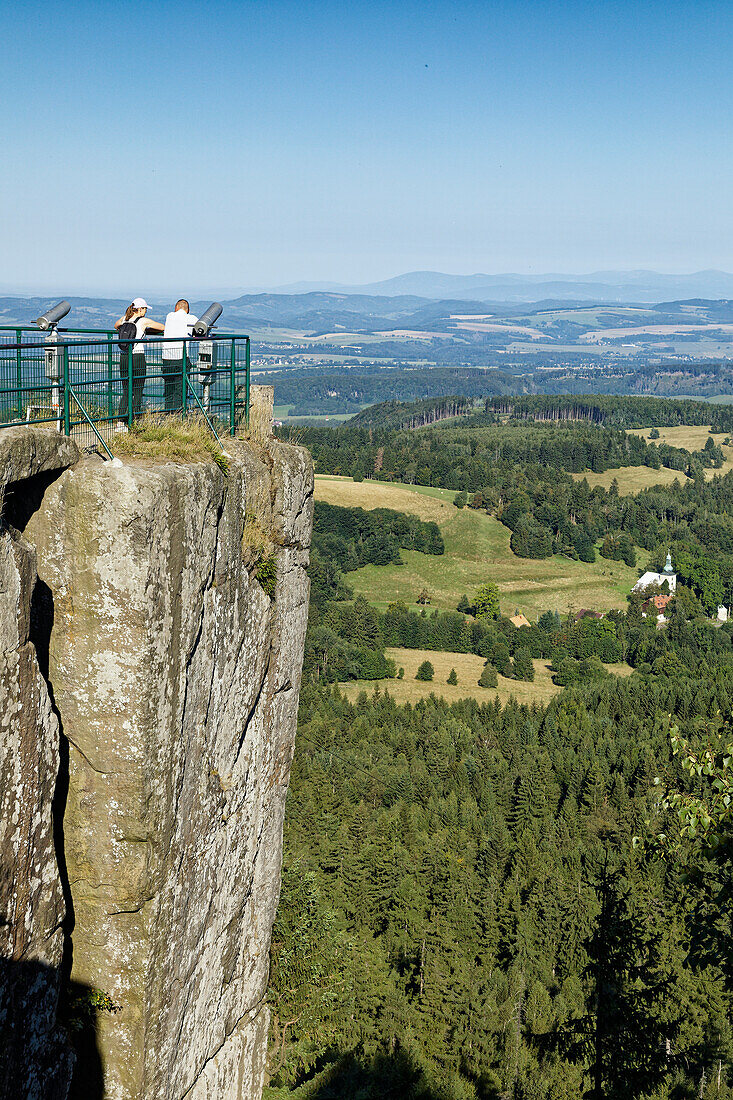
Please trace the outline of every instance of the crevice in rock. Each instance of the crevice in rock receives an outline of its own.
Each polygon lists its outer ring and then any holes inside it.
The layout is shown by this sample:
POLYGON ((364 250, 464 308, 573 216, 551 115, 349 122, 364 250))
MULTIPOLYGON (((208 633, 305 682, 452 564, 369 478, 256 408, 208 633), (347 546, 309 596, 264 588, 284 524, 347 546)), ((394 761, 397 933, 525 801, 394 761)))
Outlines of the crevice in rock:
MULTIPOLYGON (((54 847, 66 913, 61 923, 64 945, 61 967, 62 987, 69 982, 72 960, 72 945, 71 936, 74 925, 74 908, 65 855, 65 846, 63 825, 69 786, 69 742, 63 731, 63 721, 54 697, 53 686, 50 679, 50 643, 54 620, 54 604, 52 590, 41 578, 37 578, 31 598, 30 639, 35 648, 39 669, 46 686, 52 709, 58 721, 59 737, 59 769, 52 804, 52 814, 54 847)), ((34 481, 48 475, 38 475, 26 481, 34 481)), ((40 499, 33 511, 40 507, 40 499)))
POLYGON ((71 745, 92 771, 99 775, 114 775, 119 774, 116 772, 107 772, 95 766, 89 758, 71 738, 66 738, 67 744, 71 745))
POLYGON ((1 517, 4 524, 22 533, 33 515, 37 512, 42 503, 45 492, 52 483, 59 478, 64 471, 65 467, 39 473, 13 482, 7 485, 4 496, 1 517))
POLYGON ((256 711, 266 684, 268 679, 269 672, 272 655, 272 648, 269 648, 267 658, 261 681, 252 704, 247 714, 234 758, 234 765, 236 765, 247 735, 248 730, 253 717, 256 711))
POLYGON ((264 1009, 266 1002, 266 992, 256 1004, 243 1013, 225 1033, 224 1038, 217 1048, 206 1058, 197 1072, 194 1079, 184 1093, 180 1094, 178 1100, 186 1100, 191 1094, 199 1082, 209 1063, 215 1059, 243 1022, 248 1016, 253 1019, 264 1009))

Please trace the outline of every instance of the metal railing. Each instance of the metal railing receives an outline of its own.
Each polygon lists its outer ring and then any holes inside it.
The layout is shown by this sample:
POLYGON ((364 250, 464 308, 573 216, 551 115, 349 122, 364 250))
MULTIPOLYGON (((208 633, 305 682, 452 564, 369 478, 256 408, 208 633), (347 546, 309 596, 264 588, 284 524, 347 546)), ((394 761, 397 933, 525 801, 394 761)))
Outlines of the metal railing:
POLYGON ((245 335, 211 334, 205 339, 144 337, 132 344, 119 340, 116 333, 73 329, 48 333, 19 326, 0 327, 0 428, 18 425, 47 425, 83 441, 105 440, 115 430, 132 427, 136 418, 144 414, 203 415, 216 435, 227 430, 233 436, 239 425, 248 423, 250 398, 250 337, 245 335))

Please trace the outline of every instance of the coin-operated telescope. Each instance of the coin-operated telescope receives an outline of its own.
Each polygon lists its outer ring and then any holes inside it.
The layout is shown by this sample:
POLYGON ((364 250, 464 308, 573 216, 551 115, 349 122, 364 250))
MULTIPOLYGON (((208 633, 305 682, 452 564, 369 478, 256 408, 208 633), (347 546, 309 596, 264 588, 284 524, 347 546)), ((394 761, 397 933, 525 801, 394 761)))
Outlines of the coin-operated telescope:
POLYGON ((48 310, 37 319, 36 323, 41 331, 54 330, 60 321, 70 312, 71 306, 68 301, 62 300, 48 310))
POLYGON ((62 300, 50 308, 35 321, 39 328, 48 333, 45 340, 44 358, 45 362, 45 373, 52 385, 51 396, 51 404, 53 409, 59 411, 59 430, 61 430, 60 408, 61 410, 60 387, 62 368, 62 352, 58 345, 58 336, 57 327, 59 322, 70 312, 71 306, 68 301, 62 300))
POLYGON ((222 312, 222 306, 219 302, 214 302, 206 309, 193 326, 193 334, 199 338, 204 338, 208 336, 215 323, 218 319, 222 312))
POLYGON ((202 403, 205 411, 208 411, 210 400, 210 389, 215 377, 216 365, 216 344, 214 340, 208 338, 212 329, 222 312, 222 307, 220 303, 214 302, 203 313, 193 327, 193 335, 199 339, 197 364, 202 387, 202 403))

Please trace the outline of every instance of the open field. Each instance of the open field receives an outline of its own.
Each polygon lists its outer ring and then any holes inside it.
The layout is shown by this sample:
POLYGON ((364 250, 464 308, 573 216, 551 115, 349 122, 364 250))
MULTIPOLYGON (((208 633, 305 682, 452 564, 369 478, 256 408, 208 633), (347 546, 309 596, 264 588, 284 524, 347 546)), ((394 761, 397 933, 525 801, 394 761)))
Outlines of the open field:
POLYGON ((666 324, 648 325, 635 327, 609 328, 600 329, 594 332, 584 333, 579 336, 579 341, 595 342, 606 339, 612 339, 648 335, 666 335, 672 337, 678 335, 696 333, 709 334, 729 333, 733 331, 733 325, 726 323, 709 323, 707 324, 666 324))
MULTIPOLYGON (((485 662, 481 657, 472 654, 393 648, 385 651, 405 673, 404 678, 375 681, 354 681, 340 685, 341 690, 352 702, 362 690, 370 694, 378 684, 381 691, 387 691, 399 703, 414 703, 432 694, 444 697, 449 703, 468 696, 482 702, 493 700, 497 693, 503 705, 512 696, 520 703, 546 703, 562 689, 552 683, 547 661, 534 660, 535 678, 533 682, 519 681, 498 676, 498 689, 479 688, 478 681, 485 662), (435 675, 432 682, 415 681, 415 674, 420 664, 427 659, 434 665, 435 675), (448 685, 446 681, 452 667, 456 670, 458 685, 448 685)), ((627 664, 607 665, 609 673, 625 676, 633 670, 627 664)))
POLYGON ((656 311, 642 306, 638 307, 609 305, 605 306, 596 306, 537 311, 531 314, 532 323, 555 323, 559 321, 571 321, 581 324, 594 325, 598 326, 604 324, 607 318, 612 317, 623 320, 627 319, 630 325, 643 319, 642 315, 646 315, 652 320, 657 317, 656 311))
POLYGON ((428 590, 433 608, 454 609, 462 593, 471 596, 482 583, 493 580, 499 587, 503 613, 513 614, 518 607, 531 620, 547 609, 562 612, 586 607, 601 610, 625 607, 627 595, 640 573, 621 562, 598 559, 593 565, 558 556, 543 560, 517 558, 509 548, 510 531, 491 516, 467 508, 457 509, 449 503, 454 495, 451 491, 371 481, 355 483, 348 478, 316 477, 315 497, 330 503, 369 509, 386 506, 439 523, 447 551, 440 557, 403 549, 403 566, 366 566, 347 575, 347 584, 381 608, 398 599, 412 607, 423 587, 428 590))
MULTIPOLYGON (((683 425, 670 427, 662 427, 658 429, 660 434, 659 443, 663 442, 676 447, 685 448, 691 451, 703 449, 710 434, 708 425, 698 425, 692 426, 683 425)), ((706 470, 706 478, 727 474, 733 467, 733 446, 722 446, 723 439, 727 437, 727 433, 714 433, 713 437, 716 443, 721 444, 725 460, 724 465, 718 470, 710 469, 706 470)), ((629 433, 640 435, 649 440, 650 427, 643 429, 629 429, 629 433)))
POLYGON ((659 485, 671 485, 675 479, 683 483, 686 479, 684 473, 673 471, 663 467, 658 470, 643 466, 629 466, 609 470, 599 473, 587 471, 570 475, 577 481, 586 480, 591 488, 600 486, 608 490, 616 478, 620 495, 632 495, 646 488, 659 485))
POLYGON ((333 504, 349 507, 361 507, 368 510, 383 507, 389 508, 417 515, 424 520, 433 520, 440 523, 457 510, 451 505, 456 494, 452 490, 394 482, 383 482, 371 480, 356 483, 349 477, 330 475, 316 475, 315 498, 333 504))
POLYGON ((534 340, 539 340, 543 339, 543 333, 531 327, 508 323, 488 322, 476 318, 472 319, 471 317, 455 321, 455 330, 475 332, 484 332, 505 333, 509 336, 516 334, 523 334, 534 340))
POLYGON ((455 334, 418 330, 391 330, 387 332, 340 332, 320 333, 315 335, 303 333, 299 336, 299 342, 305 345, 312 344, 325 344, 335 347, 362 348, 370 344, 383 342, 387 338, 408 341, 428 341, 435 336, 446 339, 453 339, 455 334))
MULTIPOLYGON (((662 467, 658 471, 647 467, 629 467, 610 469, 601 473, 584 472, 571 474, 576 480, 586 479, 591 488, 598 486, 608 489, 616 477, 621 495, 630 495, 655 485, 671 485, 676 479, 682 484, 686 479, 683 473, 662 467)), ((682 425, 658 428, 660 438, 656 442, 693 451, 703 449, 707 440, 710 436, 709 425, 682 425)), ((706 478, 725 474, 733 468, 733 446, 722 446, 726 461, 719 470, 710 469, 706 470, 706 478)), ((652 427, 641 429, 627 429, 628 433, 640 436, 648 440, 652 427)), ((717 433, 712 437, 721 445, 727 433, 717 433)))
MULTIPOLYGON (((679 426, 661 426, 657 429, 659 433, 659 438, 656 442, 660 444, 665 443, 675 447, 684 448, 691 451, 703 449, 710 434, 709 429, 711 425, 681 425, 679 426)), ((652 428, 645 428, 641 429, 627 429, 627 433, 640 436, 648 440, 652 428)), ((719 443, 726 437, 725 433, 716 433, 713 438, 719 443)))
POLYGON ((273 411, 273 415, 274 419, 283 421, 283 423, 297 423, 303 421, 309 421, 316 420, 342 423, 350 419, 356 414, 351 413, 341 414, 336 414, 328 413, 290 416, 289 411, 294 406, 290 405, 275 405, 273 411))
POLYGON ((478 681, 485 663, 481 657, 472 654, 392 648, 385 651, 405 672, 404 678, 375 681, 352 681, 339 687, 352 702, 362 690, 370 694, 378 684, 381 691, 387 691, 399 703, 415 703, 431 694, 441 696, 450 702, 469 697, 485 702, 493 701, 497 694, 503 704, 513 695, 520 703, 546 703, 562 689, 552 683, 547 662, 535 660, 535 678, 534 682, 518 681, 499 676, 497 690, 478 687, 478 681), (415 675, 420 663, 430 660, 436 670, 433 682, 415 681, 415 675), (446 681, 452 667, 456 669, 458 685, 448 685, 446 681))

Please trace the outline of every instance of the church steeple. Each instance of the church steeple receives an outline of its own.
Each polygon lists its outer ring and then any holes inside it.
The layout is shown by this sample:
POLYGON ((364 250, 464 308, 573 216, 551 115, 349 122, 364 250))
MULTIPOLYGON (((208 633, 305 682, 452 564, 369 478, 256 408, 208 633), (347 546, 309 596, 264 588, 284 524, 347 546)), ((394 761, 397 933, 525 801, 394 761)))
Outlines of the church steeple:
POLYGON ((668 550, 665 566, 663 572, 666 574, 671 575, 675 572, 672 565, 671 554, 668 550))

